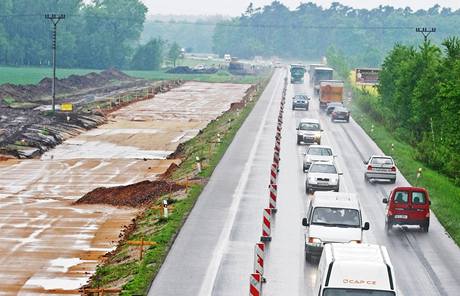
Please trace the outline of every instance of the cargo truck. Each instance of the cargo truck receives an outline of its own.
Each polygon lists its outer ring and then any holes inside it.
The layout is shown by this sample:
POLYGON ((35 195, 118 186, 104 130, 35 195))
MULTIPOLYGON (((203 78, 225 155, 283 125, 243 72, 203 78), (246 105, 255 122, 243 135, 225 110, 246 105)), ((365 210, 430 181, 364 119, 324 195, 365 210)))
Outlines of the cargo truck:
POLYGON ((304 65, 298 64, 291 64, 290 69, 291 79, 291 83, 294 84, 299 83, 303 83, 304 81, 304 77, 306 70, 304 65))
POLYGON ((313 73, 313 77, 312 82, 314 89, 315 94, 318 95, 319 93, 319 85, 321 81, 328 80, 332 80, 333 78, 333 69, 328 67, 315 67, 313 73))
POLYGON ((340 80, 325 80, 320 82, 319 87, 319 97, 320 107, 321 109, 325 109, 329 103, 334 102, 343 102, 343 96, 344 82, 340 80))

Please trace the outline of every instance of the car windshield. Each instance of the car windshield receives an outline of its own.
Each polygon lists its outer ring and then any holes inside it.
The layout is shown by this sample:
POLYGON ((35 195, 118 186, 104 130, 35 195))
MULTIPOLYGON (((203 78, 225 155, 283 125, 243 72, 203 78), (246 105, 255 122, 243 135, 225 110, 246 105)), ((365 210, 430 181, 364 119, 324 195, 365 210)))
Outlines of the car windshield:
POLYGON ((305 96, 297 95, 293 98, 296 100, 306 100, 306 97, 305 96))
POLYGON ((310 147, 307 152, 308 155, 326 156, 332 156, 332 150, 328 148, 312 147, 310 147))
POLYGON ((343 107, 338 106, 334 108, 334 111, 339 112, 348 112, 348 111, 347 109, 343 107))
POLYGON ((329 164, 325 164, 317 163, 319 164, 315 164, 311 165, 309 172, 312 173, 324 173, 333 174, 337 174, 337 171, 334 165, 329 164))
POLYGON ((395 296, 395 293, 392 291, 370 290, 366 289, 357 289, 335 288, 328 288, 323 291, 323 296, 395 296))
POLYGON ((320 125, 318 123, 304 122, 305 123, 300 123, 299 128, 301 130, 305 130, 316 131, 320 130, 320 125))
POLYGON ((385 157, 373 157, 371 163, 371 164, 384 165, 393 165, 393 160, 391 158, 385 157))
POLYGON ((360 218, 359 211, 355 209, 337 208, 318 207, 314 209, 311 224, 342 227, 360 227, 360 218))

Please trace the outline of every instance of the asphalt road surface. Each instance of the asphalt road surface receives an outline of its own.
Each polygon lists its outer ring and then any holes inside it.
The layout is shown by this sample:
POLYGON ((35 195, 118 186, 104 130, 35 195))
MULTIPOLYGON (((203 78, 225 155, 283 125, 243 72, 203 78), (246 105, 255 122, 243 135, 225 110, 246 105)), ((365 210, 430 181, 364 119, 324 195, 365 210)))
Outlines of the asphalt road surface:
MULTIPOLYGON (((330 145, 338 156, 337 160, 339 171, 343 172, 340 191, 357 193, 364 211, 364 221, 370 221, 371 229, 365 233, 364 242, 386 245, 395 270, 397 287, 402 295, 458 295, 460 288, 460 250, 446 233, 433 214, 429 233, 424 233, 413 227, 399 227, 389 234, 384 231, 384 206, 381 201, 393 187, 408 184, 404 177, 398 174, 396 184, 368 184, 363 179, 364 165, 362 161, 371 155, 383 153, 353 120, 348 123, 332 123, 326 115, 319 111, 318 100, 313 97, 309 111, 294 111, 290 109, 290 99, 295 91, 306 91, 312 96, 312 87, 289 84, 288 89, 282 134, 280 171, 278 181, 278 211, 273 222, 272 241, 266 250, 264 295, 311 295, 316 276, 316 265, 304 261, 304 228, 301 223, 309 196, 305 194, 302 160, 305 147, 296 145, 296 125, 301 118, 319 118, 324 129, 322 144, 330 145)), ((284 78, 287 71, 278 69, 255 108, 238 133, 213 175, 180 233, 152 286, 149 295, 247 295, 249 278, 253 268, 253 249, 261 234, 262 209, 268 206, 268 195, 269 171, 272 160, 276 123, 284 78)))

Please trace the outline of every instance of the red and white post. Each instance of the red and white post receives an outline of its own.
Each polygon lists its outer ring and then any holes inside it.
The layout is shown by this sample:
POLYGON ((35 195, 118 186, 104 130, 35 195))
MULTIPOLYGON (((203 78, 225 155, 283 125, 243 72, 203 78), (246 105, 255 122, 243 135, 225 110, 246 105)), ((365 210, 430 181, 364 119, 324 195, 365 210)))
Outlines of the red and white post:
POLYGON ((271 218, 272 212, 270 208, 268 208, 263 210, 263 216, 262 231, 262 235, 260 239, 260 241, 265 242, 270 242, 271 240, 271 218))
POLYGON ((264 271, 264 256, 265 244, 263 243, 256 243, 255 247, 254 256, 254 273, 259 273, 257 274, 263 275, 264 271))
POLYGON ((262 275, 257 273, 254 273, 250 275, 250 288, 249 295, 252 296, 262 296, 262 275))
POLYGON ((278 165, 275 163, 273 163, 271 167, 270 174, 270 184, 276 184, 277 182, 278 169, 278 165))
POLYGON ((277 211, 276 205, 277 201, 277 184, 270 184, 269 187, 269 208, 271 209, 272 213, 276 213, 277 211))

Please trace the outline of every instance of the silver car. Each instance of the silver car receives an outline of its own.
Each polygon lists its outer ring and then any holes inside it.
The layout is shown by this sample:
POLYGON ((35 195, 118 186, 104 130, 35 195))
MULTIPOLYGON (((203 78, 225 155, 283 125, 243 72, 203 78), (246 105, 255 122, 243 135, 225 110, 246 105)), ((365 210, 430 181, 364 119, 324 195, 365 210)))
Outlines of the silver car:
POLYGON ((317 162, 333 162, 334 160, 335 155, 333 155, 332 148, 328 146, 322 145, 312 145, 308 147, 307 147, 304 155, 303 166, 303 170, 304 172, 308 171, 309 168, 312 163, 317 162))
POLYGON ((339 175, 343 174, 338 172, 335 165, 333 162, 324 163, 322 162, 316 162, 312 163, 306 175, 305 188, 307 194, 311 192, 322 190, 329 191, 339 191, 340 184, 339 175))
POLYGON ((364 178, 366 181, 373 180, 388 180, 392 183, 395 183, 397 170, 396 166, 392 157, 383 155, 373 155, 367 161, 363 161, 366 166, 364 174, 364 178))
POLYGON ((318 119, 302 119, 299 123, 297 129, 297 144, 305 143, 306 144, 311 144, 315 143, 320 144, 321 142, 321 134, 322 130, 318 119))

